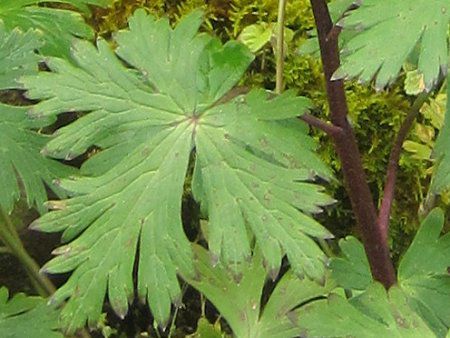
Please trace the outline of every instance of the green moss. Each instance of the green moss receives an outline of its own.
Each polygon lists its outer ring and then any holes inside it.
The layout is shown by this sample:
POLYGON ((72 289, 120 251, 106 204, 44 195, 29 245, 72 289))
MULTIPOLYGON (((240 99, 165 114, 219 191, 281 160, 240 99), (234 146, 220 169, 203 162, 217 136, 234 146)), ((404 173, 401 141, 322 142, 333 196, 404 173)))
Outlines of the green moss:
POLYGON ((112 33, 127 26, 127 20, 137 8, 143 8, 157 17, 166 16, 173 22, 177 22, 182 17, 195 9, 202 9, 205 13, 205 21, 203 25, 204 30, 224 38, 228 36, 227 32, 230 22, 228 19, 228 13, 231 7, 229 1, 221 0, 212 0, 208 1, 194 0, 181 1, 173 0, 116 0, 111 8, 101 9, 96 9, 92 22, 95 27, 98 34, 105 37, 110 37, 112 33))

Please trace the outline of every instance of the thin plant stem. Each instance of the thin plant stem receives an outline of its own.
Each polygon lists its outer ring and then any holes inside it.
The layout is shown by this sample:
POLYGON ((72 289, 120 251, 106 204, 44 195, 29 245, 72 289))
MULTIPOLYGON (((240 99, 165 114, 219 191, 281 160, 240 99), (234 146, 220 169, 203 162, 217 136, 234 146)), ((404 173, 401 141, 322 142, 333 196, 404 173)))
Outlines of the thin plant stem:
POLYGON ((284 83, 283 85, 284 61, 285 56, 284 45, 284 32, 285 16, 285 12, 286 4, 287 0, 279 0, 278 5, 277 31, 276 46, 276 83, 275 94, 282 94, 284 83))
POLYGON ((310 114, 306 113, 302 115, 299 118, 311 126, 315 127, 323 131, 331 137, 334 138, 338 136, 342 131, 343 130, 339 127, 327 122, 320 119, 310 114))
POLYGON ((429 96, 429 93, 422 93, 415 100, 407 116, 403 122, 397 135, 393 146, 390 155, 387 170, 383 196, 378 216, 379 227, 384 231, 386 237, 388 236, 390 215, 394 198, 396 178, 397 178, 398 165, 403 144, 418 114, 420 109, 429 96))
MULTIPOLYGON (((30 277, 30 281, 33 287, 39 295, 44 295, 46 294, 46 290, 42 288, 42 287, 35 279, 30 277)), ((13 255, 13 253, 9 247, 3 246, 4 247, 0 247, 0 254, 6 254, 13 255)))
POLYGON ((161 338, 161 335, 159 331, 159 326, 158 324, 154 319, 153 324, 153 328, 155 332, 157 338, 161 338))
POLYGON ((36 288, 36 290, 41 296, 46 297, 54 293, 57 290, 50 280, 46 276, 39 273, 40 268, 39 266, 28 253, 24 247, 16 231, 9 215, 0 207, 0 214, 1 218, 0 223, 0 239, 10 251, 21 263, 28 274, 33 284, 36 288))
POLYGON ((205 311, 206 305, 206 301, 203 295, 203 294, 200 293, 201 303, 201 312, 203 317, 205 317, 206 313, 205 311))
POLYGON ((28 272, 28 270, 26 270, 26 271, 29 276, 30 283, 31 283, 35 291, 41 296, 45 298, 50 295, 49 294, 48 292, 42 285, 42 283, 41 283, 28 272))
MULTIPOLYGON (((173 331, 176 329, 175 325, 175 321, 177 317, 180 306, 176 306, 175 308, 173 317, 170 325, 169 332, 169 337, 172 337, 174 333, 173 331)), ((184 284, 181 291, 181 299, 183 298, 188 286, 187 284, 184 284)))
MULTIPOLYGON (((7 253, 15 256, 23 265, 30 279, 30 281, 37 293, 41 296, 46 298, 51 295, 57 290, 49 278, 39 273, 40 268, 39 266, 28 253, 24 247, 16 228, 13 223, 11 218, 6 211, 0 208, 0 240, 5 243, 5 247, 0 247, 0 253, 7 253)), ((87 330, 82 329, 76 334, 81 338, 89 338, 91 337, 87 330)))
POLYGON ((2 209, 1 211, 2 215, 1 215, 4 220, 5 224, 7 229, 14 238, 16 241, 21 242, 16 226, 14 225, 12 220, 10 216, 2 209))

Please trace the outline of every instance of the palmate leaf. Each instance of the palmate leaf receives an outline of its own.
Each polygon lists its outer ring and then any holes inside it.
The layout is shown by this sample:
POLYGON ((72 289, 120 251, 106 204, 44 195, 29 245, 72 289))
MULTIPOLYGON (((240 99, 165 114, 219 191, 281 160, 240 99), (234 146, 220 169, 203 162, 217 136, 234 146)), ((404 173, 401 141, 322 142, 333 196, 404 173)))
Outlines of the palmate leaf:
MULTIPOLYGON (((439 237, 444 223, 444 214, 441 209, 436 208, 426 217, 416 235, 413 242, 401 260, 398 271, 398 287, 395 292, 400 297, 406 301, 411 311, 420 316, 429 329, 435 333, 432 337, 445 337, 450 327, 450 311, 448 305, 450 301, 450 277, 447 270, 450 265, 450 234, 439 237)), ((357 290, 364 290, 365 297, 376 297, 372 294, 374 286, 370 286, 371 280, 369 266, 363 250, 363 245, 352 238, 352 242, 340 242, 341 247, 348 257, 333 259, 331 263, 334 278, 340 286, 357 290)), ((381 332, 387 328, 374 328, 367 316, 372 317, 374 309, 369 308, 359 308, 359 312, 341 318, 347 330, 346 334, 360 337, 383 336, 381 332), (355 330, 359 330, 361 335, 357 335, 355 330), (362 329, 367 326, 367 333, 362 329)), ((351 305, 355 305, 352 297, 349 303, 332 295, 328 305, 322 304, 311 308, 312 316, 319 316, 319 311, 323 317, 336 311, 335 319, 338 320, 338 312, 349 314, 352 310, 344 310, 351 305)), ((328 336, 323 332, 328 332, 336 323, 332 321, 323 330, 321 336, 328 336)), ((388 323, 387 318, 380 313, 380 320, 388 323)), ((298 314, 302 322, 307 323, 308 317, 301 319, 302 314, 298 314)), ((316 326, 313 330, 320 330, 316 326)), ((388 297, 391 298, 391 290, 388 297)))
POLYGON ((450 234, 439 237, 444 224, 444 214, 442 210, 435 208, 427 217, 423 222, 411 245, 400 262, 398 274, 399 283, 406 294, 410 296, 412 303, 416 305, 417 310, 435 331, 439 337, 444 337, 450 327, 450 310, 448 306, 450 299, 450 277, 447 270, 450 265, 450 234))
POLYGON ((325 300, 320 300, 309 304, 294 311, 294 323, 300 327, 302 337, 349 337, 368 338, 383 337, 436 338, 436 336, 419 315, 410 306, 407 297, 400 287, 394 286, 387 292, 381 284, 374 283, 362 294, 349 300, 333 293, 325 300))
POLYGON ((53 203, 57 211, 49 213, 34 224, 36 228, 51 232, 64 230, 63 239, 72 242, 56 251, 60 255, 46 266, 47 271, 54 273, 74 271, 70 279, 54 296, 56 303, 70 297, 62 313, 64 323, 71 329, 83 325, 84 321, 95 322, 100 314, 105 291, 116 313, 123 316, 133 295, 132 271, 138 245, 138 291, 141 298, 146 298, 157 321, 162 324, 169 318, 170 302, 179 302, 180 294, 176 272, 193 277, 192 249, 183 231, 180 213, 184 182, 192 149, 196 149, 193 191, 209 221, 209 244, 213 257, 240 273, 251 254, 250 244, 255 236, 262 247, 267 270, 276 275, 284 253, 291 259, 296 274, 323 279, 325 256, 310 236, 326 237, 331 235, 309 216, 333 201, 316 185, 307 182, 317 173, 326 178, 331 175, 314 154, 314 144, 307 134, 307 127, 295 118, 310 106, 307 99, 288 93, 271 100, 261 89, 222 103, 224 95, 236 84, 253 58, 245 47, 235 42, 222 45, 218 40, 197 32, 202 20, 201 12, 194 12, 172 29, 167 20, 157 20, 140 9, 130 18, 129 30, 121 31, 115 38, 118 47, 115 54, 104 40, 99 40, 96 47, 82 40, 73 45, 73 63, 51 57, 47 63, 51 71, 23 79, 30 98, 45 99, 29 112, 35 116, 53 116, 66 111, 83 111, 88 114, 60 130, 44 151, 57 158, 73 158, 95 145, 103 149, 83 165, 84 176, 61 181, 61 185, 73 195, 71 199, 53 203), (133 69, 126 68, 118 56, 133 69))
POLYGON ((92 39, 94 37, 94 33, 91 27, 86 24, 82 16, 78 13, 70 10, 45 7, 38 6, 44 3, 69 4, 83 12, 89 12, 88 5, 93 5, 106 7, 112 0, 11 0, 2 0, 0 3, 0 20, 4 21, 6 27, 10 30, 18 27, 25 31, 31 29, 41 30, 43 39, 45 43, 40 47, 40 51, 46 55, 61 56, 68 56, 70 44, 75 37, 92 39))
POLYGON ((297 336, 298 330, 288 317, 288 313, 296 307, 315 298, 325 296, 334 286, 331 282, 323 286, 307 279, 301 280, 290 271, 289 271, 280 279, 265 305, 261 305, 261 298, 266 279, 266 274, 261 263, 261 256, 258 249, 251 262, 244 270, 238 284, 229 271, 221 264, 212 267, 208 251, 195 244, 195 265, 199 274, 199 278, 186 278, 188 282, 208 298, 227 321, 233 331, 234 336, 239 338, 254 337, 288 338, 297 336))
POLYGON ((364 0, 358 9, 350 12, 339 24, 344 27, 344 31, 352 31, 357 33, 343 46, 342 64, 335 74, 333 78, 357 78, 366 83, 376 77, 376 87, 380 89, 392 83, 395 79, 403 64, 414 49, 417 48, 418 56, 418 69, 423 75, 426 90, 431 90, 436 83, 440 73, 447 73, 447 65, 448 43, 447 35, 450 16, 450 0, 364 0))
MULTIPOLYGON (((29 207, 35 207, 42 213, 45 209, 43 205, 47 197, 44 183, 51 187, 55 188, 52 181, 57 178, 65 176, 70 172, 66 167, 55 161, 46 158, 41 155, 40 151, 50 138, 34 131, 49 124, 50 119, 42 119, 30 120, 27 116, 28 107, 18 107, 0 103, 0 207, 9 212, 13 209, 14 204, 21 195, 21 186, 23 186, 29 207)), ((37 72, 38 57, 33 50, 40 45, 39 36, 33 31, 23 33, 16 29, 9 33, 5 32, 0 20, 0 90, 12 89, 20 87, 16 80, 20 76, 37 72)))
POLYGON ((8 290, 5 288, 0 288, 0 332, 2 337, 7 338, 23 338, 27 337, 40 338, 63 338, 63 335, 57 331, 59 327, 58 316, 58 311, 50 307, 46 304, 46 300, 39 297, 29 297, 23 294, 18 294, 8 301, 8 290))

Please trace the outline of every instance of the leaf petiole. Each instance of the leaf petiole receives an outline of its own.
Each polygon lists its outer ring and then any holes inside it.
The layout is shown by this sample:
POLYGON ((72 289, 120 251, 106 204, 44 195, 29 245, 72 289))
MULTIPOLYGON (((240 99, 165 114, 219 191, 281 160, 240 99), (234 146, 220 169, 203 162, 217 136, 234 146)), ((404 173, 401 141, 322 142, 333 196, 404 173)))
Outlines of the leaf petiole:
POLYGON ((0 239, 4 244, 6 249, 20 261, 29 276, 32 283, 39 295, 46 297, 54 293, 57 290, 48 277, 44 276, 39 273, 40 267, 29 254, 24 247, 23 244, 11 219, 7 212, 2 208, 0 208, 0 239))

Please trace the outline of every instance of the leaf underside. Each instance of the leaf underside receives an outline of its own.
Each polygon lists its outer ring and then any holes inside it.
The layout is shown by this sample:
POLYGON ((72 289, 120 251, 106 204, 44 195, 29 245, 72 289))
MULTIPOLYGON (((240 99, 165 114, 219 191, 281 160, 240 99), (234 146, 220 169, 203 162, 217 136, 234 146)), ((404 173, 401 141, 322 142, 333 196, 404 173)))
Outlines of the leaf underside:
POLYGON ((83 164, 82 175, 61 181, 61 185, 73 198, 48 204, 57 210, 39 219, 33 226, 44 231, 64 231, 62 239, 70 243, 56 250, 57 257, 44 267, 51 273, 73 271, 71 278, 53 297, 57 304, 70 297, 62 312, 63 323, 71 329, 82 326, 86 320, 93 324, 100 314, 105 292, 116 312, 123 317, 133 296, 132 274, 134 261, 138 260, 138 292, 140 297, 147 300, 157 321, 163 326, 170 315, 170 303, 181 301, 176 273, 193 276, 195 271, 191 246, 184 233, 180 214, 183 188, 191 154, 195 148, 195 166, 192 185, 193 193, 209 223, 209 246, 213 260, 220 260, 238 275, 250 257, 253 238, 261 245, 266 269, 275 276, 286 253, 296 274, 323 280, 325 256, 311 237, 329 237, 330 233, 310 217, 332 201, 312 180, 316 174, 328 179, 331 174, 314 154, 315 146, 305 125, 296 118, 308 109, 310 102, 289 92, 271 100, 263 90, 255 90, 224 103, 221 99, 239 80, 253 58, 245 47, 233 41, 223 45, 216 39, 197 32, 202 20, 201 12, 194 12, 172 29, 167 20, 157 20, 139 9, 130 20, 129 29, 119 32, 115 37, 117 48, 114 53, 105 41, 99 40, 96 47, 83 40, 73 45, 73 63, 53 57, 46 63, 52 72, 42 72, 38 77, 25 77, 23 81, 31 99, 45 99, 31 109, 30 114, 37 117, 51 117, 67 111, 83 111, 85 115, 71 124, 58 130, 55 138, 48 143, 44 151, 55 158, 74 158, 93 146, 103 149, 83 164))
POLYGON ((447 74, 448 41, 447 36, 450 14, 450 0, 437 0, 433 1, 425 0, 364 0, 358 9, 349 12, 348 16, 342 19, 339 23, 346 30, 354 33, 353 37, 347 41, 343 47, 341 66, 334 75, 334 79, 347 78, 356 78, 364 82, 368 82, 375 78, 376 88, 381 89, 394 82, 403 64, 412 53, 416 53, 418 57, 418 69, 424 76, 425 89, 429 91, 433 88, 442 73, 447 74))
POLYGON ((7 338, 23 338, 27 337, 40 338, 63 338, 62 334, 56 331, 58 328, 58 311, 46 305, 46 301, 39 297, 29 297, 23 294, 17 294, 9 300, 8 291, 6 288, 0 288, 0 328, 1 336, 7 338))
MULTIPOLYGON (((42 119, 30 120, 27 116, 28 107, 19 107, 0 103, 0 207, 9 212, 13 209, 15 202, 20 198, 22 189, 30 207, 35 207, 41 212, 46 211, 43 204, 47 198, 45 185, 55 188, 52 181, 57 178, 67 175, 70 171, 62 165, 41 155, 40 151, 48 141, 49 137, 38 133, 34 131, 51 123, 49 119, 42 119)), ((0 21, 0 90, 14 89, 20 87, 16 81, 19 76, 28 75, 37 72, 38 57, 33 50, 40 45, 39 36, 33 31, 23 33, 16 29, 9 33, 5 32, 4 27, 0 21)))
POLYGON ((2 0, 0 3, 0 21, 4 22, 6 28, 11 30, 17 27, 25 31, 31 29, 39 30, 45 43, 39 48, 44 55, 63 56, 69 57, 69 48, 73 39, 76 37, 90 39, 94 37, 94 33, 91 27, 86 24, 82 16, 75 11, 38 6, 44 3, 61 4, 68 4, 77 9, 85 13, 89 13, 89 5, 105 7, 112 1, 110 0, 12 0, 2 0))

